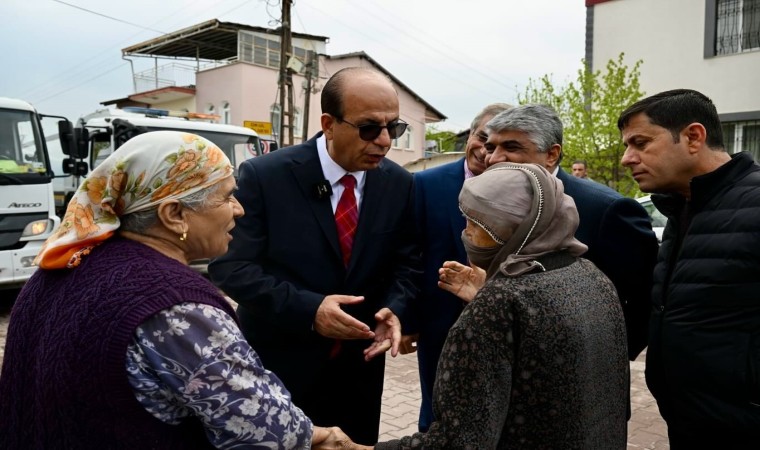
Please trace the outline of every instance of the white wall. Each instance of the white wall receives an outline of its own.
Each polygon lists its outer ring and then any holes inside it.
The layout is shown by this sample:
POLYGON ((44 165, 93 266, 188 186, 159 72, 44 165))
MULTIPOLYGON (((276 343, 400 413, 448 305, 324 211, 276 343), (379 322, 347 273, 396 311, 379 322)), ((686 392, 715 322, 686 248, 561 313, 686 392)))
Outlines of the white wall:
POLYGON ((720 113, 760 111, 760 51, 704 58, 705 22, 705 0, 614 0, 596 5, 594 11, 594 29, 593 58, 594 70, 603 70, 609 59, 617 58, 620 52, 625 52, 625 62, 630 66, 639 59, 643 60, 640 81, 642 90, 649 96, 668 89, 687 88, 700 91, 712 99, 720 113))

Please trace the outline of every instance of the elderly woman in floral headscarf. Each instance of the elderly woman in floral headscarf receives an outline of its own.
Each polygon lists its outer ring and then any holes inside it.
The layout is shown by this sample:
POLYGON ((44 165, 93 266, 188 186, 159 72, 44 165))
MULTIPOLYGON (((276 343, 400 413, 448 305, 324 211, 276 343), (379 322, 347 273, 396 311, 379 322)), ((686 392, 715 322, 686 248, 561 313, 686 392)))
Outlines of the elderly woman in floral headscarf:
POLYGON ((37 258, 39 269, 20 293, 12 311, 0 384, 0 448, 152 449, 207 448, 308 448, 315 444, 332 445, 346 437, 338 428, 316 428, 292 402, 289 393, 274 374, 266 370, 239 330, 235 312, 211 284, 187 266, 190 260, 216 257, 226 252, 235 218, 245 213, 233 195, 236 186, 230 161, 216 145, 196 135, 169 131, 146 133, 130 140, 92 172, 70 203, 58 232, 48 240, 37 258))
POLYGON ((459 198, 460 208, 468 222, 462 238, 470 261, 486 271, 486 282, 449 332, 439 363, 434 390, 434 421, 428 432, 376 445, 376 449, 411 448, 535 449, 540 448, 584 449, 624 449, 626 445, 626 422, 628 370, 624 321, 614 286, 592 263, 579 257, 587 248, 573 237, 580 220, 573 200, 563 193, 563 183, 536 164, 497 163, 477 177, 466 180, 459 198))

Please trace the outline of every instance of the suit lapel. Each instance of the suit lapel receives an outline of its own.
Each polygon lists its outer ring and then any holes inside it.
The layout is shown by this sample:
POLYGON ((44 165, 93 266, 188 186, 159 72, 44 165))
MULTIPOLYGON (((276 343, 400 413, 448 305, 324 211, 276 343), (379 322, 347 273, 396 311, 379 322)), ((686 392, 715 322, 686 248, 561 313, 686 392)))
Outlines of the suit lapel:
POLYGON ((319 198, 316 191, 317 185, 325 179, 318 156, 315 141, 310 140, 303 152, 294 157, 294 165, 292 169, 293 174, 310 208, 337 257, 342 259, 334 216, 329 196, 319 198))

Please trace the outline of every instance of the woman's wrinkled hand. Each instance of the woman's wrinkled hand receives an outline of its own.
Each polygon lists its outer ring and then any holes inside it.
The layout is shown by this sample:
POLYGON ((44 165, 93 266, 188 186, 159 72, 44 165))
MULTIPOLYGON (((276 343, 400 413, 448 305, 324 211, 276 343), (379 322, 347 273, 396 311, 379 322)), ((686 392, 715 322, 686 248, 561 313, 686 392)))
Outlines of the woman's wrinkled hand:
POLYGON ((317 450, 372 450, 372 446, 366 446, 354 443, 339 427, 330 427, 328 428, 315 426, 313 430, 312 443, 312 449, 317 450))
POLYGON ((439 271, 439 276, 438 287, 455 295, 466 302, 470 302, 475 296, 480 288, 485 284, 486 272, 482 269, 473 265, 467 266, 455 261, 445 261, 439 271))

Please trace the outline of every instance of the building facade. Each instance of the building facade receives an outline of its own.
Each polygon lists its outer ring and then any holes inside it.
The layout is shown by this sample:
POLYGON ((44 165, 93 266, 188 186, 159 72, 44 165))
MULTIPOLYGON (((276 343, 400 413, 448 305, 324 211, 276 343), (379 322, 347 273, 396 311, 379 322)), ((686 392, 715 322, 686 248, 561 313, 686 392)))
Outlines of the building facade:
POLYGON ((285 132, 279 137, 280 122, 283 118, 278 83, 280 76, 280 30, 210 20, 121 50, 125 58, 147 57, 157 59, 172 58, 174 62, 159 66, 156 61, 155 69, 134 74, 134 93, 124 98, 102 103, 108 105, 179 109, 219 116, 217 122, 252 127, 266 142, 287 145, 300 143, 320 132, 320 89, 330 76, 344 67, 367 67, 387 75, 399 94, 400 118, 410 124, 406 133, 394 141, 388 157, 401 165, 424 157, 426 123, 440 122, 447 118, 364 52, 330 56, 326 54, 327 37, 295 33, 291 37, 292 51, 288 56, 287 64, 292 82, 292 119, 285 117, 285 132), (288 124, 292 125, 293 140, 290 140, 288 124))
POLYGON ((608 60, 616 58, 623 51, 628 66, 642 59, 640 82, 642 90, 648 95, 671 89, 686 88, 698 90, 712 99, 717 108, 724 126, 724 139, 728 152, 746 151, 752 153, 756 160, 760 160, 760 66, 760 0, 586 0, 587 18, 586 61, 595 70, 603 69, 608 60))

